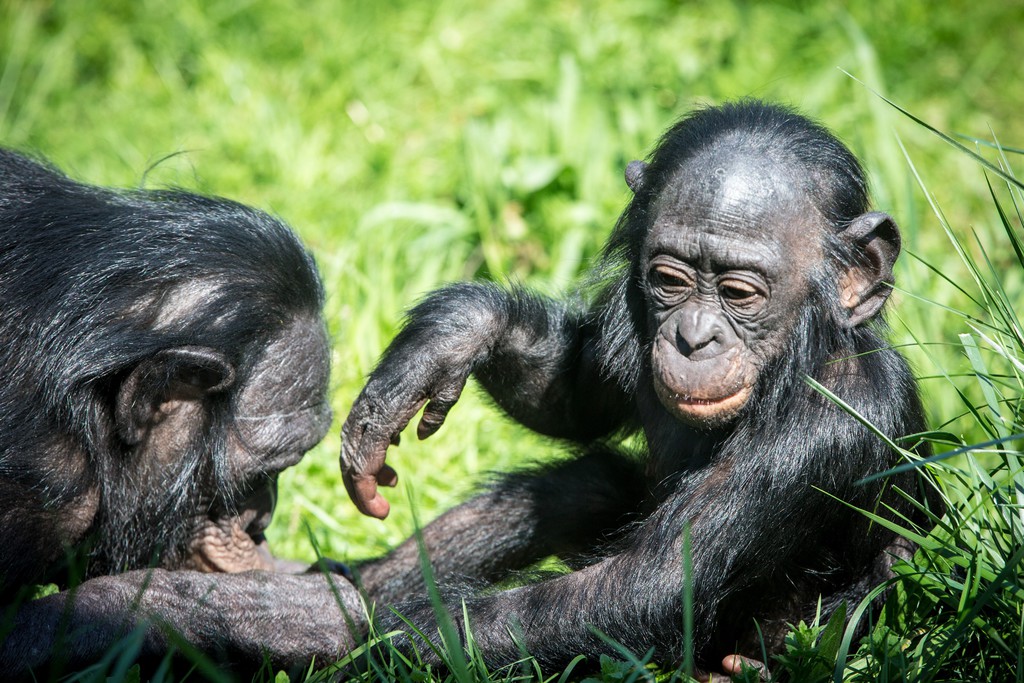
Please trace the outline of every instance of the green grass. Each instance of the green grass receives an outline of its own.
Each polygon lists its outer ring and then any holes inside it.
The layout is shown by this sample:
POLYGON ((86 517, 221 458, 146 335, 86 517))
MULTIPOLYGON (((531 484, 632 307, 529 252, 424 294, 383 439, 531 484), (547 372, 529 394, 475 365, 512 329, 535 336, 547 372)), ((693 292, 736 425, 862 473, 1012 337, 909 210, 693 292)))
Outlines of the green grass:
MULTIPOLYGON (((448 426, 425 443, 409 437, 389 455, 403 482, 391 495, 393 513, 385 523, 361 517, 347 500, 337 471, 338 425, 410 303, 442 282, 480 277, 519 281, 552 294, 566 289, 591 262, 627 198, 621 171, 630 159, 643 157, 672 120, 696 104, 749 95, 791 102, 835 130, 866 163, 878 208, 891 212, 903 228, 905 249, 890 317, 895 337, 917 369, 932 425, 954 443, 978 443, 1021 430, 1021 369, 1009 358, 1022 358, 1017 313, 1024 298, 1024 270, 1006 235, 1020 235, 1019 193, 995 174, 988 174, 1006 216, 1006 228, 978 165, 896 111, 840 68, 944 131, 1024 146, 1024 90, 1015 86, 1015 68, 1024 39, 1024 10, 1009 3, 862 3, 846 8, 839 2, 468 2, 206 1, 8 2, 0 5, 0 143, 44 154, 77 178, 105 185, 181 186, 231 197, 277 213, 294 226, 317 255, 329 292, 326 311, 333 340, 335 430, 282 480, 280 507, 270 537, 278 553, 312 561, 311 532, 325 555, 344 559, 376 555, 413 532, 413 510, 423 522, 465 497, 481 472, 554 456, 558 449, 510 424, 471 390, 453 410, 448 426), (928 203, 937 197, 942 219, 928 203)), ((950 496, 977 503, 944 531, 949 546, 966 558, 972 582, 943 614, 962 615, 982 597, 1003 600, 1000 565, 1022 541, 1002 484, 1020 475, 1017 441, 941 463, 950 496)), ((894 628, 885 636, 930 651, 936 648, 894 628)), ((991 633, 973 622, 953 635, 991 640, 991 633)), ((921 571, 940 575, 923 555, 921 571)))

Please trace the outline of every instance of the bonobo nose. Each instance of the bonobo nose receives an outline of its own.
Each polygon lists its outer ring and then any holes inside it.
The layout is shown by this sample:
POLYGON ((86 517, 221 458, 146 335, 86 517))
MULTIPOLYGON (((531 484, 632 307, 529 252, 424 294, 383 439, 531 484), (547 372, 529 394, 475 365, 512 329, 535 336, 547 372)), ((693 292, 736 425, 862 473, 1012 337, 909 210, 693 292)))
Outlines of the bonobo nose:
POLYGON ((676 326, 674 344, 682 355, 693 361, 698 361, 719 355, 724 349, 726 338, 726 331, 720 317, 706 310, 698 309, 686 313, 682 315, 676 326))
POLYGON ((697 361, 712 357, 719 354, 721 350, 719 341, 716 335, 696 335, 698 334, 685 335, 681 332, 677 331, 675 344, 680 353, 693 361, 697 361))

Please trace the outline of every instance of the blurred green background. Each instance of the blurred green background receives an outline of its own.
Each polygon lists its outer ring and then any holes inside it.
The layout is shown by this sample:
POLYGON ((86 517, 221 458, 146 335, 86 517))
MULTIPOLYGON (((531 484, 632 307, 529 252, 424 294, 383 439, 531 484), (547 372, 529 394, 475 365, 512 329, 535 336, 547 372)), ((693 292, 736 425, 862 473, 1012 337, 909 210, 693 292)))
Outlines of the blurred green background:
MULTIPOLYGON (((869 172, 877 207, 892 213, 904 229, 905 246, 891 318, 895 343, 919 340, 932 346, 909 348, 934 425, 942 425, 963 411, 947 381, 929 376, 963 364, 952 344, 965 323, 933 304, 968 305, 933 269, 955 280, 967 278, 914 178, 899 141, 955 229, 964 237, 976 229, 994 261, 1012 256, 998 245, 985 179, 975 165, 882 102, 872 88, 944 130, 1024 147, 1024 90, 1019 82, 1024 6, 1009 2, 762 2, 499 2, 210 1, 8 2, 0 4, 0 144, 45 155, 76 178, 97 184, 156 187, 174 185, 234 198, 273 212, 293 225, 317 256, 329 293, 326 311, 333 340, 334 428, 325 442, 282 478, 282 502, 270 537, 279 553, 309 559, 314 555, 307 528, 327 555, 348 559, 378 553, 412 532, 414 510, 422 523, 466 496, 482 472, 559 455, 560 449, 508 423, 474 391, 467 392, 440 433, 422 444, 410 433, 390 457, 403 482, 391 495, 393 514, 385 523, 358 516, 340 484, 337 462, 340 423, 408 306, 441 282, 479 277, 518 281, 552 294, 565 290, 591 262, 628 198, 621 171, 629 160, 647 155, 666 126, 694 106, 748 95, 791 103, 829 126, 859 155, 869 172)), ((1018 268, 1004 285, 1018 296, 1024 289, 1018 268)))

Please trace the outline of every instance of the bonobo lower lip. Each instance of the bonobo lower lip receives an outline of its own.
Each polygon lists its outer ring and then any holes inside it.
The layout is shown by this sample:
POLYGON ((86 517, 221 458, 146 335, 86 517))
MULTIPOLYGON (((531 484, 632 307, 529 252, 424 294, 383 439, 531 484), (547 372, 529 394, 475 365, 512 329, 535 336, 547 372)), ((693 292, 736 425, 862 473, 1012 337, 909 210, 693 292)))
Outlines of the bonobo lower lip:
POLYGON ((739 390, 732 394, 719 398, 709 398, 675 395, 673 399, 678 411, 697 417, 708 417, 731 413, 737 411, 745 405, 751 392, 751 386, 742 386, 739 390))
POLYGON ((239 504, 235 514, 207 519, 190 544, 190 559, 187 567, 209 572, 237 572, 255 569, 273 569, 273 558, 268 549, 265 532, 272 519, 276 495, 274 483, 255 491, 239 504))

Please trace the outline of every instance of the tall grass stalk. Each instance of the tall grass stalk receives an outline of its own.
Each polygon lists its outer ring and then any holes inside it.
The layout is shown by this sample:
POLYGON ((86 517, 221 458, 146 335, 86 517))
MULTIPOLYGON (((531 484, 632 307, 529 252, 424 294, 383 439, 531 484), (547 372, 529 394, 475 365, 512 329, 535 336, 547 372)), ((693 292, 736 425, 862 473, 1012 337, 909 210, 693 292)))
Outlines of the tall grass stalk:
POLYGON ((899 110, 949 143, 983 167, 995 215, 1006 242, 987 243, 979 230, 954 230, 906 152, 910 168, 972 284, 966 285, 950 275, 947 280, 965 294, 969 307, 959 310, 943 305, 944 313, 959 319, 962 330, 956 337, 965 365, 961 372, 937 364, 937 374, 948 382, 947 390, 960 399, 962 411, 928 436, 937 452, 925 466, 945 505, 945 512, 929 536, 922 538, 918 529, 904 527, 903 534, 921 542, 913 561, 898 564, 892 591, 878 622, 852 662, 839 661, 835 681, 1024 681, 1024 453, 1024 338, 1019 316, 1020 277, 1024 274, 1024 239, 1021 232, 1024 187, 1014 174, 1005 149, 993 142, 998 157, 995 163, 904 110, 899 110), (961 435, 943 430, 954 422, 965 430, 961 435))

